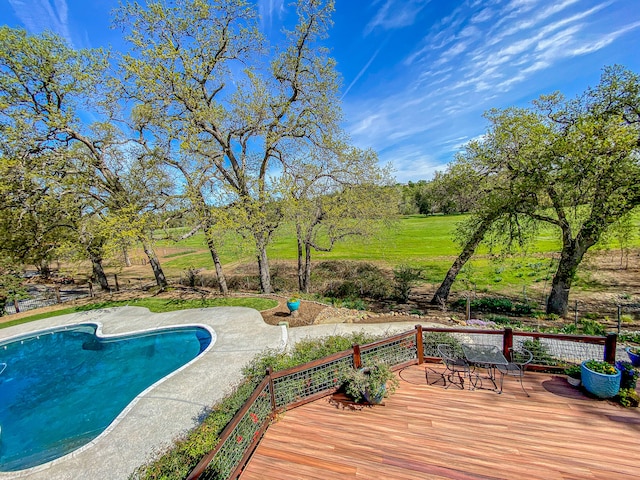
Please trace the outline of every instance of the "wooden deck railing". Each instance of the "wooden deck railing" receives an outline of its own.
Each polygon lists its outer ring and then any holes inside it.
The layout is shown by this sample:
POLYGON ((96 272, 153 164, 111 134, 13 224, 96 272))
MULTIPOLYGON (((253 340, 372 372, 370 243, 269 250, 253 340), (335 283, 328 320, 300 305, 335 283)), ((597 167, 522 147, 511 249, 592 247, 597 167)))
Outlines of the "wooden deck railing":
POLYGON ((237 478, 275 415, 284 410, 307 403, 336 392, 340 387, 340 373, 348 368, 358 368, 382 361, 395 370, 425 361, 439 361, 436 348, 438 343, 485 343, 500 346, 508 357, 510 348, 521 346, 531 349, 535 354, 531 369, 563 369, 567 364, 578 363, 591 358, 602 358, 612 363, 615 361, 617 336, 613 334, 604 337, 515 332, 509 328, 502 330, 427 328, 416 325, 415 329, 366 345, 354 345, 351 349, 295 367, 276 372, 268 370, 265 377, 222 432, 217 446, 199 462, 186 480, 205 479, 226 479, 237 478))

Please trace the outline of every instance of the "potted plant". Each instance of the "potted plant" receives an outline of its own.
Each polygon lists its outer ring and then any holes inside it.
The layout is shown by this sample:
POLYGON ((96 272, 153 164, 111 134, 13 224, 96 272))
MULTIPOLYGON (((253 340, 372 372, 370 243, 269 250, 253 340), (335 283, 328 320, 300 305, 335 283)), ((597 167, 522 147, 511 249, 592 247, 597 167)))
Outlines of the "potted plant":
POLYGON ((636 367, 640 367, 640 347, 626 347, 625 350, 627 353, 633 366, 636 367))
POLYGON ((636 389, 637 382, 639 375, 639 371, 635 368, 631 362, 622 361, 618 361, 615 365, 617 369, 621 372, 621 376, 620 389, 636 389))
POLYGON ((640 400, 636 391, 636 386, 640 373, 631 362, 623 361, 619 361, 615 364, 617 369, 621 372, 621 376, 620 389, 616 398, 616 399, 622 406, 629 407, 638 407, 640 400))
POLYGON ((604 361, 588 360, 581 363, 581 377, 582 383, 585 389, 597 397, 602 398, 610 398, 615 396, 620 389, 621 373, 616 367, 604 361))
POLYGON ((565 369, 565 374, 567 375, 567 379, 569 384, 576 387, 580 386, 581 382, 581 365, 571 365, 565 369))
POLYGON ((287 303, 287 307, 291 313, 299 309, 300 305, 300 299, 296 297, 292 297, 288 299, 287 303))
POLYGON ((377 363, 371 366, 358 369, 348 369, 343 375, 342 381, 346 392, 354 401, 359 403, 365 401, 372 404, 380 404, 385 397, 394 392, 399 383, 398 379, 388 366, 382 363, 377 363))

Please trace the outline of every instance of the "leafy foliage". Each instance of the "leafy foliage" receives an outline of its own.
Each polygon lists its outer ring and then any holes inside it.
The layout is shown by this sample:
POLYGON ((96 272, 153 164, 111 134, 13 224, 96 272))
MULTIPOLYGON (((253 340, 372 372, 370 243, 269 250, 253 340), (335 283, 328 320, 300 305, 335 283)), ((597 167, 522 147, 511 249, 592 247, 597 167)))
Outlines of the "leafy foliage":
POLYGON ((557 365, 561 363, 550 354, 548 346, 539 339, 539 338, 535 338, 532 340, 525 340, 522 345, 522 347, 530 351, 533 355, 532 363, 543 365, 557 365))
POLYGON ((417 281, 421 280, 422 276, 422 268, 412 267, 408 265, 399 265, 393 271, 395 293, 398 300, 405 303, 408 301, 411 290, 417 281))
POLYGON ((428 357, 440 357, 437 347, 440 344, 450 345, 460 357, 464 356, 461 343, 456 337, 449 333, 443 332, 428 332, 423 334, 423 341, 424 355, 428 357))
POLYGON ((579 365, 571 365, 571 366, 565 369, 564 372, 567 376, 577 379, 581 379, 581 366, 579 365))
POLYGON ((346 393, 356 402, 362 402, 368 397, 372 400, 378 397, 387 396, 394 393, 399 384, 399 380, 387 365, 383 363, 376 363, 373 365, 365 368, 357 369, 349 369, 341 374, 341 382, 343 383, 346 393))
POLYGON ((617 375, 618 371, 615 367, 607 362, 603 361, 593 360, 589 360, 585 362, 585 366, 590 370, 594 372, 603 374, 608 375, 617 375))

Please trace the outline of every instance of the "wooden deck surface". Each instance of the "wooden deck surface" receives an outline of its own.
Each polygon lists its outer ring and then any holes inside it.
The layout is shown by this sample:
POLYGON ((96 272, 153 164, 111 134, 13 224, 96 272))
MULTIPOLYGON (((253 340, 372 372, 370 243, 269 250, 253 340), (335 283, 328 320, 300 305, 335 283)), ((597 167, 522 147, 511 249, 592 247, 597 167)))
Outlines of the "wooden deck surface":
POLYGON ((400 372, 401 382, 398 391, 381 406, 352 406, 339 395, 325 398, 286 412, 269 428, 241 476, 241 480, 338 479, 606 479, 636 479, 640 476, 640 409, 625 409, 610 402, 588 398, 568 385, 564 377, 526 372, 525 387, 531 396, 527 398, 516 379, 506 377, 503 395, 487 390, 470 391, 425 384, 425 365, 410 367, 400 372))

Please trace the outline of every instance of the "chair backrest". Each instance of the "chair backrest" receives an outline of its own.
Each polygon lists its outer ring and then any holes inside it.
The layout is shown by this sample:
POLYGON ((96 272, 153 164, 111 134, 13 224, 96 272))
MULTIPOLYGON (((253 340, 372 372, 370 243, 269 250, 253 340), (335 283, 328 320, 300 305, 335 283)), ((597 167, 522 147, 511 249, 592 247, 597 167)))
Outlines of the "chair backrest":
POLYGON ((520 348, 516 349, 512 348, 510 350, 511 358, 511 362, 523 367, 527 365, 532 362, 533 358, 533 353, 525 348, 520 348))
POLYGON ((462 358, 460 354, 452 345, 448 344, 438 344, 437 349, 440 356, 445 360, 454 360, 462 358))

